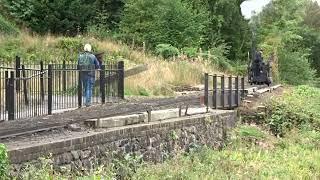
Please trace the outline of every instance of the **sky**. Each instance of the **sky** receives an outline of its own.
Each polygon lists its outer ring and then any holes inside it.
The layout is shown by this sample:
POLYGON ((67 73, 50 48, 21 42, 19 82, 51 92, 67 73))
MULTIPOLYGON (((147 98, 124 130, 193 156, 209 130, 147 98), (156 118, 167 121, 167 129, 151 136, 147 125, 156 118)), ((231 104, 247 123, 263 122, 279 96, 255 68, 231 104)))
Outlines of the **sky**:
MULTIPOLYGON (((241 4, 241 8, 242 14, 243 14, 245 18, 249 19, 251 17, 251 13, 252 11, 256 11, 256 13, 262 12, 261 11, 265 5, 266 5, 272 0, 248 0, 246 1, 241 4)), ((320 4, 320 0, 316 0, 319 4, 320 4)))
POLYGON ((246 19, 249 19, 251 17, 251 13, 252 11, 256 11, 256 13, 257 13, 261 12, 264 6, 268 4, 271 0, 248 0, 244 2, 241 5, 241 9, 242 13, 246 19))

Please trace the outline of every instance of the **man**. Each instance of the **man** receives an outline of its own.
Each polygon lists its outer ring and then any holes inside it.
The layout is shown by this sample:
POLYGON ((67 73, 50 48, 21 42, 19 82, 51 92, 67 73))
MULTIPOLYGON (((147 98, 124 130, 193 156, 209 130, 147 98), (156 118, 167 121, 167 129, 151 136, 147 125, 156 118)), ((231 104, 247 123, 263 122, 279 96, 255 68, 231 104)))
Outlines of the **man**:
POLYGON ((95 69, 99 69, 100 67, 99 63, 97 59, 92 53, 92 48, 90 44, 86 44, 84 47, 84 53, 80 54, 78 59, 78 63, 80 72, 82 87, 83 85, 84 92, 83 96, 85 97, 85 103, 86 107, 89 107, 91 104, 92 91, 95 81, 95 69))

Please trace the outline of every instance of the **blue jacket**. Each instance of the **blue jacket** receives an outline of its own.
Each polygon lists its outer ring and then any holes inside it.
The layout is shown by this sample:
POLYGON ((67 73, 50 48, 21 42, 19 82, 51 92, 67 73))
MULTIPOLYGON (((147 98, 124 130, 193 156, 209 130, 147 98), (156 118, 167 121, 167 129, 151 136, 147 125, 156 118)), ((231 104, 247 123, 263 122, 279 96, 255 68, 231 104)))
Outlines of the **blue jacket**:
POLYGON ((96 57, 92 54, 88 52, 83 52, 85 53, 80 54, 78 58, 78 65, 80 66, 80 70, 84 71, 83 72, 83 74, 88 74, 86 75, 94 76, 95 74, 94 69, 98 69, 100 68, 100 64, 96 57))

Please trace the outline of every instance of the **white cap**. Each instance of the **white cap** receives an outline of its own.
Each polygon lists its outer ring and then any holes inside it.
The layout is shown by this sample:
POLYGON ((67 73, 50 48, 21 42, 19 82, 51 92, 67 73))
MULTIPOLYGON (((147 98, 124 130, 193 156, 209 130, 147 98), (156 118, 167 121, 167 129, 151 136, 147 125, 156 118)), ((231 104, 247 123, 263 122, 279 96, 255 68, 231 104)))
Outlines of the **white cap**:
POLYGON ((84 49, 84 51, 89 52, 91 52, 92 48, 90 44, 85 44, 84 49))

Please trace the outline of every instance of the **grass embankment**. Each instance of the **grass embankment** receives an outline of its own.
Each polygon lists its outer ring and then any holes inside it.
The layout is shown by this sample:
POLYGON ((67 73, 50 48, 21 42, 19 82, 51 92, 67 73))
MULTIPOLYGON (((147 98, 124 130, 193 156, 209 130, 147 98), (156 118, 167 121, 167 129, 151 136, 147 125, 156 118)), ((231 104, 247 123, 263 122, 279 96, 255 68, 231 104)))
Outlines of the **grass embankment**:
POLYGON ((149 70, 138 75, 127 78, 125 84, 125 91, 126 95, 140 95, 144 96, 161 95, 169 96, 173 94, 173 88, 177 86, 186 85, 192 86, 201 84, 202 82, 203 73, 206 72, 219 73, 215 67, 205 60, 200 59, 190 60, 182 60, 178 58, 174 61, 164 60, 161 58, 142 51, 137 48, 131 48, 128 46, 112 40, 100 40, 88 36, 73 38, 57 37, 49 35, 45 36, 33 36, 26 33, 22 33, 16 36, 4 35, 0 36, 0 61, 12 62, 17 54, 25 61, 31 63, 37 63, 41 60, 54 63, 60 63, 65 59, 75 63, 77 58, 78 52, 82 50, 84 43, 90 43, 93 45, 94 51, 102 51, 106 52, 104 59, 108 61, 123 59, 125 62, 125 68, 127 69, 142 64, 146 64, 149 66, 149 70))

